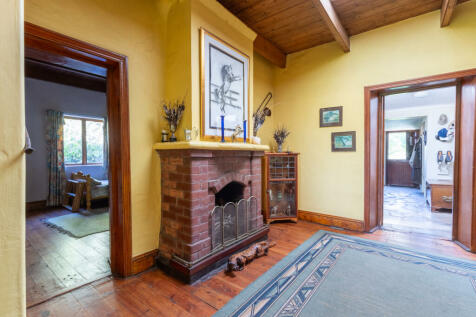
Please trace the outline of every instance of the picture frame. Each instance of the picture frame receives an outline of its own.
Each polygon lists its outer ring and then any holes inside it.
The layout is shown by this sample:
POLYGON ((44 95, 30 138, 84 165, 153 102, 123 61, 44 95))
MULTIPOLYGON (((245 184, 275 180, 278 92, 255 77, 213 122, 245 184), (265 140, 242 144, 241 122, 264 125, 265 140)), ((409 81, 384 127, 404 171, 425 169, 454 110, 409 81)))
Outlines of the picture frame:
POLYGON ((209 140, 216 141, 221 140, 221 116, 224 115, 224 128, 225 140, 229 141, 237 126, 240 126, 243 130, 244 120, 246 120, 246 137, 242 133, 235 139, 242 142, 245 137, 249 142, 249 132, 251 129, 249 117, 250 97, 250 61, 249 56, 234 47, 203 28, 200 28, 200 74, 201 120, 200 138, 203 140, 209 140))
POLYGON ((320 116, 320 127, 331 127, 342 126, 343 124, 343 109, 342 105, 337 107, 331 107, 321 108, 319 118, 320 116))
POLYGON ((332 152, 355 152, 356 150, 356 132, 354 131, 347 131, 345 132, 333 132, 331 135, 331 144, 332 152))

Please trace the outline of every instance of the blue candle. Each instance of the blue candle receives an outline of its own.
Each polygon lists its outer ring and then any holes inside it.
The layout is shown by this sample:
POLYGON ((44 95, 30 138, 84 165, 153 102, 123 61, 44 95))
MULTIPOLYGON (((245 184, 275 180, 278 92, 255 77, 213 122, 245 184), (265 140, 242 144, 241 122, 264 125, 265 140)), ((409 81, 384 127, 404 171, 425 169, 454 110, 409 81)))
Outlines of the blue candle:
POLYGON ((221 115, 221 142, 225 142, 224 124, 224 120, 225 116, 223 115, 221 115))
POLYGON ((243 123, 243 138, 245 144, 247 142, 246 138, 247 132, 247 120, 244 120, 243 123))

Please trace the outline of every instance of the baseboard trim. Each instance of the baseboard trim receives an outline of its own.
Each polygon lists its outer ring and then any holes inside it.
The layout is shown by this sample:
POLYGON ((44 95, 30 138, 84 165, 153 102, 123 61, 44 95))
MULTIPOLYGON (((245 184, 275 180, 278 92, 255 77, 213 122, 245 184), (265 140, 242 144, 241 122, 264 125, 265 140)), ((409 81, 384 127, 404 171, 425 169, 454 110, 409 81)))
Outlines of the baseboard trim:
POLYGON ((156 258, 158 254, 158 249, 155 249, 150 251, 132 258, 132 273, 133 275, 138 274, 147 270, 156 265, 156 258))
POLYGON ((298 213, 298 217, 299 219, 319 224, 329 226, 337 227, 354 231, 364 232, 364 222, 360 220, 330 215, 314 212, 299 210, 298 213))
POLYGON ((30 212, 40 210, 44 210, 47 208, 46 205, 46 200, 42 200, 40 201, 26 202, 26 212, 30 212))

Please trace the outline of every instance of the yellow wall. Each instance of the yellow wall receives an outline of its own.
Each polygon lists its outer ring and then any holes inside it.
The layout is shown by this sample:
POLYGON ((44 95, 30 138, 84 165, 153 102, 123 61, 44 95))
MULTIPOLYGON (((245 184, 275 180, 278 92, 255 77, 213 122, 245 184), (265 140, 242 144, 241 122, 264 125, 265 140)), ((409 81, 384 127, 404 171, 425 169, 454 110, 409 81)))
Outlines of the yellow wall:
MULTIPOLYGON (((184 129, 191 129, 192 113, 190 106, 191 104, 191 69, 190 65, 191 59, 191 44, 190 40, 191 36, 191 30, 190 26, 191 22, 191 4, 189 0, 180 0, 176 1, 171 1, 170 9, 167 16, 166 57, 165 70, 166 68, 165 80, 166 84, 165 95, 165 101, 173 101, 178 99, 185 98, 185 102, 186 108, 176 134, 179 140, 184 140, 184 129)), ((162 128, 168 130, 168 124, 162 119, 162 128)))
POLYGON ((25 164, 23 151, 24 143, 24 97, 23 54, 23 1, 0 1, 0 108, 0 249, 0 262, 2 267, 0 271, 0 316, 23 316, 25 307, 25 185, 24 181, 25 171, 25 164))
POLYGON ((132 238, 133 255, 138 255, 157 248, 160 224, 160 163, 158 157, 151 149, 152 145, 160 139, 160 102, 164 97, 165 84, 164 75, 165 47, 164 43, 168 9, 168 2, 151 0, 80 0, 25 0, 25 20, 30 22, 118 53, 128 56, 131 158, 132 238))
MULTIPOLYGON (((176 135, 180 139, 184 138, 184 129, 193 129, 199 132, 200 128, 200 28, 204 28, 240 50, 250 57, 250 68, 253 62, 253 41, 256 34, 214 0, 170 0, 171 4, 167 18, 166 71, 165 80, 166 84, 165 95, 165 100, 174 100, 185 95, 186 109, 176 135)), ((252 94, 253 70, 250 69, 250 83, 251 87, 250 96, 250 108, 252 108, 252 94)), ((163 128, 167 128, 166 123, 161 121, 163 128)))
MULTIPOLYGON (((269 91, 274 95, 268 105, 272 112, 271 117, 267 117, 263 125, 258 132, 258 135, 261 139, 261 144, 268 145, 272 148, 275 147, 275 143, 272 137, 274 127, 275 109, 274 72, 276 67, 260 55, 254 52, 254 95, 253 99, 254 109, 257 109, 269 91)), ((250 133, 252 133, 252 125, 250 128, 250 133)))
MULTIPOLYGON (((439 12, 435 12, 352 37, 352 52, 345 54, 333 43, 290 55, 286 70, 277 69, 260 56, 253 54, 252 43, 255 34, 245 27, 213 0, 63 0, 25 0, 25 20, 73 37, 128 56, 129 62, 132 198, 133 254, 137 255, 157 248, 160 223, 160 166, 158 156, 150 150, 165 126, 161 118, 160 102, 164 99, 176 99, 187 93, 188 109, 181 128, 199 127, 199 27, 204 27, 250 56, 250 115, 269 90, 273 92, 272 115, 259 132, 264 144, 272 143, 271 132, 277 125, 284 124, 292 131, 288 144, 291 150, 301 152, 300 187, 300 209, 321 212, 363 220, 363 86, 368 85, 476 67, 476 3, 472 1, 458 6, 451 27, 439 29, 439 12), (357 153, 330 153, 330 131, 357 130, 357 153), (318 107, 344 105, 344 127, 318 129, 318 107)), ((0 10, 2 19, 0 61, 9 61, 0 68, 2 99, 7 102, 2 103, 0 157, 0 182, 9 186, 0 188, 0 215, 3 219, 0 225, 1 258, 8 257, 13 262, 1 272, 0 294, 3 304, 0 310, 20 312, 25 298, 18 295, 24 292, 24 183, 24 171, 22 154, 23 134, 18 134, 24 123, 21 66, 19 1, 1 1, 0 10)))
POLYGON ((192 112, 192 127, 200 128, 200 31, 201 27, 205 29, 239 50, 249 56, 249 60, 250 70, 249 75, 250 95, 250 113, 252 113, 253 105, 253 42, 256 34, 243 24, 238 18, 234 16, 217 2, 214 0, 191 0, 191 15, 191 84, 192 82, 191 90, 192 102, 191 106, 192 112))
POLYGON ((439 28, 440 11, 436 11, 352 37, 350 53, 344 54, 336 43, 331 43, 287 56, 287 69, 277 71, 275 90, 276 94, 275 123, 285 123, 291 130, 289 141, 291 149, 301 153, 300 160, 299 209, 358 219, 363 219, 364 191, 364 86, 420 77, 472 68, 476 68, 476 1, 471 1, 457 6, 451 25, 445 28, 439 28), (353 153, 331 153, 331 132, 357 130, 357 151, 353 153), (319 128, 319 108, 327 106, 344 106, 343 126, 335 128, 319 128))
POLYGON ((186 112, 177 132, 178 139, 183 138, 183 128, 200 127, 199 28, 204 27, 250 56, 250 111, 252 111, 253 97, 252 91, 253 79, 253 41, 256 34, 214 0, 81 0, 27 0, 25 4, 25 20, 58 32, 128 56, 130 109, 132 206, 133 255, 141 254, 158 247, 160 223, 160 163, 157 154, 152 151, 152 145, 160 139, 160 129, 168 129, 162 117, 161 101, 172 100, 186 96, 186 112))

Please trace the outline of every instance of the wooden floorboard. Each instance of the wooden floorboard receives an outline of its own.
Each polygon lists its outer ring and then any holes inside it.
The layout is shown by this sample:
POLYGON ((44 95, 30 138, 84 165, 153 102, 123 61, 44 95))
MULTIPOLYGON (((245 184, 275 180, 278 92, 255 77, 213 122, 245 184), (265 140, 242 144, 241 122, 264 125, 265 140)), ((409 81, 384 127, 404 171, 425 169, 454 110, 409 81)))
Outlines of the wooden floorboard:
MULTIPOLYGON (((64 209, 52 209, 40 211, 28 212, 26 219, 26 263, 27 303, 28 307, 57 295, 86 284, 110 274, 110 268, 108 263, 109 255, 109 232, 98 233, 79 239, 68 236, 44 224, 42 219, 55 217, 71 213, 64 209)), ((70 297, 65 295, 65 299, 73 301, 70 297)), ((80 309, 82 315, 83 309, 80 309)))
POLYGON ((191 285, 187 285, 167 275, 158 269, 154 269, 124 280, 108 277, 95 282, 31 308, 27 312, 28 316, 182 316, 210 316, 255 280, 316 232, 322 229, 361 237, 402 246, 426 252, 476 261, 476 255, 465 251, 451 241, 442 240, 429 236, 380 230, 370 234, 339 230, 299 220, 298 224, 288 223, 276 223, 271 225, 270 239, 276 242, 276 246, 270 249, 269 255, 255 260, 242 271, 230 275, 220 272, 208 280, 191 285))

